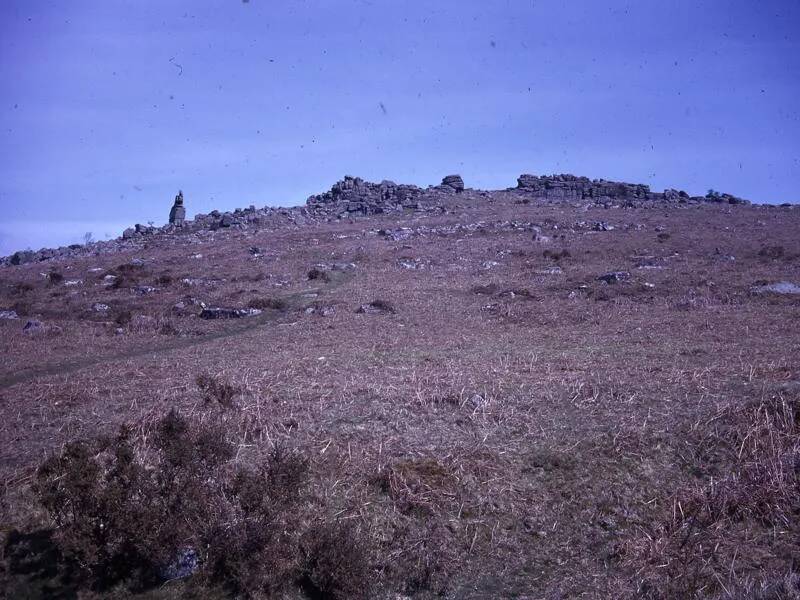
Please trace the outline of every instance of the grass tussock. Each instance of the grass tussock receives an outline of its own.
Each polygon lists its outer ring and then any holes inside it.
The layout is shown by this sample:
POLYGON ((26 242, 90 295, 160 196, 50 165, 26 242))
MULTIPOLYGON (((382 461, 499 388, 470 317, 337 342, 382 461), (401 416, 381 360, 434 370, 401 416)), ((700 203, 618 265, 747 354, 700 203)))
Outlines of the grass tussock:
POLYGON ((369 303, 369 306, 373 309, 384 312, 393 314, 396 313, 396 308, 393 303, 387 300, 378 298, 369 303))
POLYGON ((289 309, 289 303, 285 300, 278 298, 266 297, 268 298, 254 298, 248 302, 248 307, 251 308, 261 310, 274 310, 284 312, 289 309))
POLYGON ((717 593, 733 597, 796 598, 797 590, 786 596, 767 591, 779 589, 769 582, 782 580, 800 553, 800 400, 779 395, 754 404, 730 407, 695 427, 692 455, 686 459, 687 465, 705 465, 705 471, 698 472, 702 482, 676 492, 663 519, 635 543, 631 552, 638 567, 640 592, 647 598, 698 598, 717 593), (761 591, 762 595, 732 595, 735 589, 761 591))
POLYGON ((328 282, 331 280, 330 275, 327 271, 314 267, 308 271, 307 276, 308 280, 313 281, 328 282))
POLYGON ((222 377, 214 376, 210 374, 199 374, 196 379, 196 384, 200 391, 206 403, 216 403, 225 408, 232 408, 235 404, 235 398, 241 393, 241 389, 222 377))

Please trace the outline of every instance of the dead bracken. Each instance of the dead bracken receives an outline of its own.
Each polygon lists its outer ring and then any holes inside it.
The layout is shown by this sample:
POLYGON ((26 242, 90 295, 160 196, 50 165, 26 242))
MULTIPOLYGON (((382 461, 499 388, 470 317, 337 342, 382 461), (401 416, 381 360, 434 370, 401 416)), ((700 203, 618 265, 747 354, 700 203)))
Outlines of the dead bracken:
POLYGON ((348 177, 301 207, 232 209, 186 218, 176 208, 172 225, 132 227, 125 237, 72 248, 24 252, 0 262, 0 491, 0 583, 9 598, 290 598, 294 599, 573 598, 794 598, 799 592, 798 452, 800 261, 800 210, 745 204, 723 194, 704 197, 565 175, 522 177, 507 190, 484 191, 454 174, 428 188, 348 177))

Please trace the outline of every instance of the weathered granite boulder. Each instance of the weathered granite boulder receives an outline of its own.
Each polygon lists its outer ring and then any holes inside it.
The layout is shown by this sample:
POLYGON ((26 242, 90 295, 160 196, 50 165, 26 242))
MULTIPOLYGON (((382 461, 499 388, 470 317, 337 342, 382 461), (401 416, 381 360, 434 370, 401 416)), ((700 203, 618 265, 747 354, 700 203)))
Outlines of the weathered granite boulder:
POLYGON ((169 218, 169 223, 178 226, 183 226, 185 221, 186 211, 185 211, 183 194, 180 189, 178 194, 175 198, 174 203, 170 211, 169 218))
POLYGON ((717 192, 713 190, 709 190, 705 197, 706 201, 717 203, 723 203, 735 205, 749 205, 750 201, 740 198, 730 194, 717 192))
POLYGON ((452 189, 459 193, 463 192, 465 187, 464 182, 461 176, 456 174, 457 175, 448 175, 442 179, 442 187, 447 187, 452 189))

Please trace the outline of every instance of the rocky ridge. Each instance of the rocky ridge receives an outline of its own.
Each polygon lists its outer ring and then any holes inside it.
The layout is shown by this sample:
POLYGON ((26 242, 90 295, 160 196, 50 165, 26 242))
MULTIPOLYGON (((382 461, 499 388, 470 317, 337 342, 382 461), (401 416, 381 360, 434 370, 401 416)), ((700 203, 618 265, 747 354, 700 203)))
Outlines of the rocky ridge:
POLYGON ((252 227, 274 227, 301 226, 337 219, 406 212, 421 213, 446 213, 446 200, 457 194, 467 201, 480 201, 498 195, 513 198, 517 203, 544 202, 576 202, 600 208, 642 208, 662 206, 666 203, 677 206, 687 206, 705 203, 723 203, 731 205, 750 205, 749 201, 730 195, 711 191, 705 196, 691 196, 683 191, 668 189, 663 192, 654 192, 646 185, 586 178, 567 174, 544 176, 524 174, 519 177, 517 186, 503 190, 485 191, 466 188, 461 175, 447 175, 439 185, 426 188, 386 180, 374 184, 357 177, 346 176, 328 191, 308 198, 305 205, 289 208, 252 206, 227 212, 213 211, 207 214, 198 214, 191 220, 186 221, 182 195, 177 198, 170 215, 170 223, 162 227, 138 224, 125 230, 120 238, 83 245, 77 244, 61 248, 19 251, 10 256, 0 258, 0 265, 16 265, 60 258, 111 253, 135 247, 157 236, 176 236, 197 235, 222 229, 240 229, 252 227))

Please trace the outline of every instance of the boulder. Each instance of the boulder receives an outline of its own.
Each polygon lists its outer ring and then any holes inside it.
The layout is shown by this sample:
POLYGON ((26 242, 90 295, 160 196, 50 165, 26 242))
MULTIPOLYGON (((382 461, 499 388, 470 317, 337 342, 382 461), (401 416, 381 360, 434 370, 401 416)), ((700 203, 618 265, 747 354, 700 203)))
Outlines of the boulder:
POLYGON ((461 176, 456 174, 457 175, 451 175, 445 176, 442 180, 442 186, 451 188, 458 193, 463 192, 464 188, 465 188, 463 180, 461 176))
POLYGON ((223 319, 240 318, 257 315, 261 314, 262 310, 251 308, 244 308, 240 309, 216 307, 204 307, 200 315, 201 318, 210 320, 217 319, 223 319))
POLYGON ((598 277, 598 281, 602 281, 608 284, 614 284, 620 282, 627 281, 630 277, 630 273, 626 271, 612 271, 604 274, 598 277))
POLYGON ((800 294, 800 285, 785 281, 758 285, 751 288, 751 291, 756 294, 767 294, 790 295, 796 295, 800 294))
POLYGON ((45 324, 38 320, 28 320, 23 328, 23 333, 30 335, 34 335, 44 333, 45 329, 45 324))

